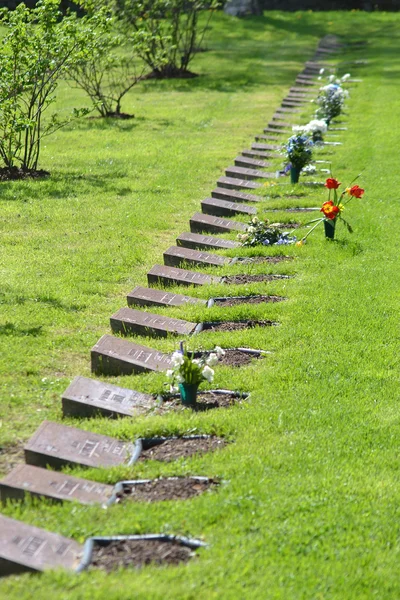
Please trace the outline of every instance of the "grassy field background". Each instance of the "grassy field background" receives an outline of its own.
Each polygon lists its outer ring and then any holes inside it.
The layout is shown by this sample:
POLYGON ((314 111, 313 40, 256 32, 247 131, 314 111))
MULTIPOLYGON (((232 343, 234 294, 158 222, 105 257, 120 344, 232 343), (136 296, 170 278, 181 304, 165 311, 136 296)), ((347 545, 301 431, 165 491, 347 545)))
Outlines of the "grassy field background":
MULTIPOLYGON (((52 506, 42 501, 2 507, 2 513, 83 541, 88 535, 164 532, 200 537, 210 544, 187 566, 113 574, 91 573, 71 577, 63 573, 8 578, 1 583, 0 597, 9 599, 236 598, 334 599, 398 598, 399 514, 398 308, 399 188, 396 123, 400 112, 398 85, 399 16, 385 13, 268 13, 261 18, 238 20, 219 14, 213 20, 206 52, 198 55, 191 68, 201 75, 192 81, 146 81, 131 92, 122 109, 137 116, 127 123, 85 119, 47 139, 40 166, 52 172, 47 181, 1 183, 0 312, 0 420, 1 470, 6 469, 6 456, 19 448, 44 418, 61 421, 60 395, 75 375, 90 376, 90 348, 109 328, 108 317, 125 303, 125 295, 136 285, 146 285, 146 272, 162 259, 162 254, 188 226, 188 220, 235 157, 267 123, 323 34, 336 32, 346 40, 368 40, 366 49, 344 53, 339 60, 369 59, 368 67, 340 66, 364 81, 353 84, 340 138, 344 145, 318 155, 332 162, 333 174, 346 183, 362 170, 361 186, 367 189, 364 200, 354 200, 345 213, 356 233, 338 232, 338 243, 326 243, 319 229, 304 248, 285 248, 296 260, 271 267, 270 271, 297 275, 286 282, 230 288, 229 292, 277 293, 289 299, 279 304, 207 310, 194 307, 154 311, 189 319, 242 317, 271 318, 280 322, 280 327, 206 336, 199 344, 242 345, 274 351, 262 362, 237 370, 220 367, 214 384, 251 392, 251 402, 220 413, 166 415, 111 422, 103 418, 70 422, 78 427, 127 439, 161 433, 218 433, 233 442, 221 452, 167 465, 150 464, 109 470, 73 470, 74 474, 102 481, 179 474, 220 476, 225 482, 218 491, 186 502, 112 507, 109 511, 76 505, 52 506)), ((325 201, 325 191, 300 188, 307 195, 295 200, 281 195, 291 187, 265 188, 261 211, 293 205, 316 206, 325 201)), ((118 385, 154 392, 162 388, 163 376, 155 374, 111 379, 118 385)), ((62 85, 58 103, 63 111, 86 101, 77 91, 62 85)), ((177 341, 136 339, 141 343, 172 351, 177 341)), ((204 297, 227 290, 219 286, 206 290, 195 288, 188 293, 204 297)))

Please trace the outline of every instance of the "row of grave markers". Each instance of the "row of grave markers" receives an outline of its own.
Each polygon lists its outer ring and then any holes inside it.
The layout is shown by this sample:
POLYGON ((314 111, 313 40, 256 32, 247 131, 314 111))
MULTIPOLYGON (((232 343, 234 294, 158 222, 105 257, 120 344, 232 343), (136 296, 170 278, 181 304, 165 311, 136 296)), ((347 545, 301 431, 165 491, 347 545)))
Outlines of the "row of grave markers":
MULTIPOLYGON (((137 286, 127 297, 127 305, 111 316, 111 329, 116 333, 145 335, 162 336, 172 333, 183 336, 195 333, 199 324, 145 312, 141 307, 182 306, 189 304, 213 305, 213 298, 201 299, 169 292, 156 286, 180 285, 185 286, 224 283, 224 278, 181 268, 181 264, 197 266, 228 266, 235 263, 235 259, 214 254, 208 250, 233 249, 240 243, 214 235, 246 230, 245 224, 229 219, 236 214, 255 215, 260 197, 250 192, 264 185, 257 180, 276 178, 281 173, 264 171, 272 166, 271 160, 280 157, 279 134, 291 134, 291 123, 284 121, 314 96, 315 77, 323 65, 318 61, 340 50, 340 45, 331 39, 322 39, 312 60, 307 63, 268 125, 248 150, 244 150, 220 178, 210 197, 202 201, 201 208, 190 220, 190 231, 177 236, 176 243, 164 252, 164 265, 156 265, 147 273, 148 287, 137 286)), ((74 477, 57 471, 65 466, 104 467, 135 463, 142 450, 144 441, 132 443, 51 422, 44 421, 24 447, 25 464, 18 465, 0 483, 1 500, 23 500, 25 493, 58 501, 74 500, 83 503, 108 504, 116 487, 74 477)), ((0 515, 0 575, 62 567, 69 570, 76 570, 84 547, 72 540, 0 515)), ((112 417, 133 416, 154 406, 154 396, 84 377, 76 377, 62 396, 62 409, 65 416, 91 417, 97 414, 112 417)), ((171 366, 171 356, 120 337, 104 335, 91 350, 92 373, 107 375, 118 375, 165 370, 171 366)), ((148 440, 148 444, 161 442, 148 440)))

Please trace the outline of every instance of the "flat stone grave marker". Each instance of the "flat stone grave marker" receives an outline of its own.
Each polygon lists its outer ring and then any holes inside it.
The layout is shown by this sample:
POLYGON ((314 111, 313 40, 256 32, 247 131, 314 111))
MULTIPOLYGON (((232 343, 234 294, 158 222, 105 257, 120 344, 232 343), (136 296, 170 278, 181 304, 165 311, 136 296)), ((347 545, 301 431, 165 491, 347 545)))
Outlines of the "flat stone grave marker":
POLYGON ((179 236, 176 240, 177 245, 180 246, 192 249, 229 249, 239 247, 241 243, 231 240, 227 240, 210 236, 188 232, 185 232, 179 236))
POLYGON ((48 421, 44 421, 25 445, 24 450, 26 464, 42 467, 50 466, 51 468, 58 469, 67 465, 71 466, 76 465, 87 467, 110 467, 128 463, 134 451, 134 444, 116 439, 48 421))
POLYGON ((190 228, 192 232, 197 232, 208 231, 212 233, 227 233, 233 231, 246 231, 247 225, 243 223, 200 213, 195 213, 190 220, 190 228))
POLYGON ((285 97, 288 99, 292 99, 301 101, 304 103, 312 102, 314 95, 312 94, 307 94, 295 92, 291 92, 285 97))
POLYGON ((270 167, 274 164, 267 161, 251 158, 246 156, 237 156, 234 162, 236 166, 247 168, 266 168, 270 167))
POLYGON ((315 95, 315 91, 306 88, 294 86, 295 87, 291 87, 289 91, 291 93, 298 93, 304 96, 311 97, 315 95))
POLYGON ((194 285, 194 286, 211 284, 216 283, 220 283, 221 279, 220 277, 205 274, 186 270, 175 267, 171 267, 163 265, 156 265, 147 273, 149 285, 161 285, 165 286, 170 285, 182 285, 189 286, 194 285))
POLYGON ((303 77, 298 77, 295 81, 296 84, 304 86, 314 86, 318 83, 306 79, 303 77))
POLYGON ((201 202, 201 208, 203 213, 216 216, 233 216, 237 214, 254 215, 258 212, 256 208, 242 203, 237 203, 219 199, 213 198, 207 198, 201 202))
POLYGON ((269 159, 277 159, 282 158, 281 154, 275 151, 266 151, 254 149, 246 149, 241 152, 243 156, 252 158, 253 157, 257 157, 269 159))
POLYGON ((189 249, 184 247, 172 246, 163 254, 164 260, 164 264, 170 266, 179 266, 185 263, 196 266, 223 266, 230 262, 229 258, 210 253, 189 249))
POLYGON ((228 177, 220 177, 217 181, 218 188, 219 187, 230 189, 236 189, 240 190, 245 189, 256 189, 260 188, 264 184, 253 181, 228 177))
POLYGON ((269 123, 268 127, 274 129, 283 129, 288 128, 291 130, 293 126, 293 124, 286 121, 273 121, 269 123))
POLYGON ((285 99, 286 100, 291 102, 295 102, 299 105, 304 105, 311 102, 310 101, 310 100, 303 97, 299 97, 298 95, 290 94, 288 94, 285 99))
POLYGON ((277 144, 271 144, 257 143, 253 143, 251 147, 253 149, 251 150, 271 151, 277 151, 281 149, 281 145, 277 144))
POLYGON ((183 320, 145 312, 127 307, 124 307, 111 316, 110 321, 111 328, 114 333, 119 333, 125 335, 130 334, 147 335, 151 335, 155 337, 166 337, 170 334, 181 335, 189 335, 193 333, 198 324, 183 320))
MULTIPOLYGON (((202 299, 180 294, 176 294, 152 288, 148 288, 137 286, 127 296, 127 302, 129 306, 135 305, 138 306, 181 306, 187 304, 206 304, 206 301, 202 299)), ((192 235, 190 234, 181 234, 184 235, 192 235)))
POLYGON ((283 107, 279 107, 276 109, 276 113, 289 114, 295 114, 300 113, 300 110, 299 110, 295 108, 283 107))
POLYGON ((260 202, 261 200, 260 196, 249 194, 245 192, 241 192, 236 190, 230 190, 226 188, 222 188, 216 187, 211 193, 211 197, 223 200, 230 200, 236 202, 260 202))
POLYGON ((108 501, 112 494, 114 486, 104 484, 71 476, 66 474, 29 465, 23 464, 17 466, 4 478, 0 482, 0 496, 2 503, 9 499, 23 501, 26 493, 36 497, 45 498, 60 502, 65 501, 77 501, 83 504, 93 504, 98 503, 103 504, 108 501))
POLYGON ((236 178, 248 180, 257 179, 266 179, 275 177, 275 172, 270 173, 254 169, 241 167, 237 166, 230 166, 225 171, 227 177, 231 177, 236 178))
POLYGON ((124 388, 111 384, 91 379, 84 377, 78 376, 71 383, 62 395, 62 408, 64 416, 75 417, 93 417, 100 414, 104 416, 113 418, 127 416, 131 417, 142 412, 154 406, 155 402, 153 395, 124 388))
POLYGON ((83 547, 73 540, 52 532, 47 531, 7 517, 0 515, 0 576, 15 574, 25 572, 45 571, 50 569, 63 568, 69 570, 73 570, 78 566, 83 547))
MULTIPOLYGON (((280 129, 282 128, 278 127, 268 126, 262 130, 266 134, 273 134, 274 137, 276 137, 284 134, 285 132, 280 129)), ((269 135, 268 137, 271 139, 269 135)), ((290 128, 291 130, 291 125, 290 128)))
POLYGON ((298 107, 304 104, 305 103, 297 100, 288 99, 284 99, 281 104, 282 104, 283 107, 298 107))
POLYGON ((302 72, 300 72, 298 76, 298 78, 302 78, 309 81, 315 81, 315 76, 313 75, 309 75, 305 74, 302 72))
POLYGON ((280 141, 279 132, 275 131, 276 135, 259 134, 255 135, 255 140, 258 141, 267 140, 279 142, 280 141))
POLYGON ((112 375, 128 375, 137 373, 157 371, 163 371, 169 369, 172 365, 170 356, 143 345, 135 344, 125 339, 108 335, 104 335, 91 350, 91 364, 92 372, 97 374, 112 375))

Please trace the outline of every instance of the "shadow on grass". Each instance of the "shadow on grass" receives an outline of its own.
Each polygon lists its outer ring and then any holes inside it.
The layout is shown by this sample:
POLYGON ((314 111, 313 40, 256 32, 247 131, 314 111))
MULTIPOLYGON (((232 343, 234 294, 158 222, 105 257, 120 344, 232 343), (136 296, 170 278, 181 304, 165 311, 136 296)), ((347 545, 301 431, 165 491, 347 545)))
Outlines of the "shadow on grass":
POLYGON ((0 336, 26 337, 24 336, 37 337, 43 334, 42 326, 30 328, 25 329, 15 325, 12 323, 8 322, 5 324, 0 326, 0 336))
MULTIPOLYGON (((53 297, 45 295, 34 297, 27 297, 13 293, 12 289, 9 290, 0 294, 0 305, 7 305, 12 306, 19 305, 23 305, 29 302, 33 302, 47 305, 52 308, 63 310, 65 312, 77 312, 87 309, 86 305, 73 304, 69 305, 53 297)), ((0 334, 7 335, 13 334, 10 329, 14 328, 14 325, 10 323, 6 323, 6 325, 0 326, 0 334)), ((32 331, 36 329, 42 329, 41 328, 33 328, 32 331)), ((34 335, 33 333, 23 335, 34 335)))
POLYGON ((59 171, 52 173, 46 179, 38 180, 9 181, 1 183, 1 192, 2 200, 9 201, 26 201, 39 200, 44 196, 54 199, 63 199, 67 197, 76 197, 79 193, 86 192, 90 188, 119 196, 126 196, 134 191, 128 186, 120 185, 121 181, 127 177, 127 167, 121 164, 116 164, 116 168, 108 172, 103 172, 96 175, 92 173, 64 172, 59 171))

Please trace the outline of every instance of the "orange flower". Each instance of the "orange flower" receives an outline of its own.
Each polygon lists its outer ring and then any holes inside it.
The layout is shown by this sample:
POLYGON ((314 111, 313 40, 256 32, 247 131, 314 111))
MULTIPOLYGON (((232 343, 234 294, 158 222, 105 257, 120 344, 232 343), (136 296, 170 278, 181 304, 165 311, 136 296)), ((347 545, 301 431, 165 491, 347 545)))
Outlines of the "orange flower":
POLYGON ((320 210, 324 215, 327 218, 333 220, 336 218, 340 211, 339 207, 335 205, 332 201, 326 201, 322 206, 320 210))
POLYGON ((365 190, 361 188, 357 185, 355 185, 350 188, 346 188, 346 192, 351 196, 353 196, 357 198, 361 198, 364 193, 365 190))
POLYGON ((336 189, 342 184, 337 180, 333 178, 329 178, 327 179, 326 180, 325 187, 327 187, 329 189, 336 189))

